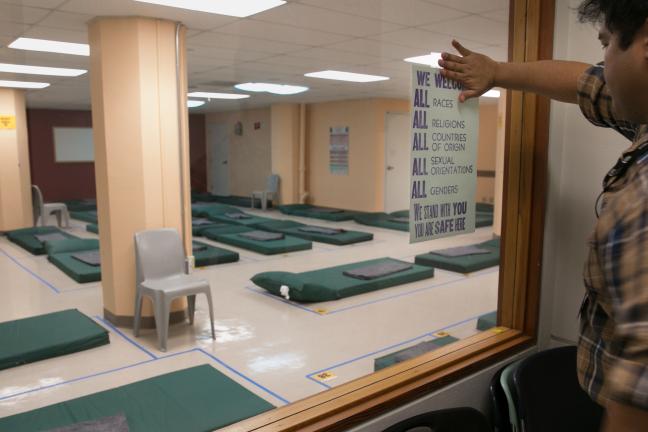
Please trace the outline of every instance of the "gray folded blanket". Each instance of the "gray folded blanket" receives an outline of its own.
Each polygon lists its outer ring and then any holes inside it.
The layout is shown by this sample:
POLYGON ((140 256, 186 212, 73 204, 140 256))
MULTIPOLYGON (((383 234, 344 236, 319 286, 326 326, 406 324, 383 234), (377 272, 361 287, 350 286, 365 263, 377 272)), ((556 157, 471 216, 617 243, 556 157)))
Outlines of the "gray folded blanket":
POLYGON ((491 250, 483 248, 478 247, 473 245, 467 246, 462 246, 444 249, 433 251, 429 253, 433 254, 448 257, 460 257, 464 256, 473 255, 488 254, 492 252, 491 250))
POLYGON ((67 237, 60 233, 49 233, 47 234, 35 234, 34 237, 39 241, 43 243, 47 242, 48 241, 65 240, 68 238, 67 237))
POLYGON ((100 266, 100 250, 92 250, 90 251, 85 251, 76 253, 70 256, 75 259, 89 265, 94 266, 100 266))
POLYGON ((391 261, 382 262, 350 270, 344 271, 344 275, 358 279, 367 280, 371 280, 407 270, 412 269, 412 264, 406 262, 395 260, 389 260, 391 261))
POLYGON ((262 231, 252 231, 248 232, 239 234, 242 238, 243 237, 254 240, 261 241, 265 241, 280 240, 285 238, 284 234, 278 233, 273 233, 262 231))
POLYGON ((327 228, 323 227, 311 226, 303 227, 297 229, 300 231, 308 233, 312 233, 328 235, 335 235, 347 232, 343 229, 327 228))
POLYGON ((225 216, 232 219, 247 219, 251 218, 251 216, 244 213, 225 213, 225 216))
POLYGON ((126 417, 122 413, 120 415, 102 418, 98 420, 81 422, 68 426, 49 430, 49 432, 129 432, 129 429, 126 417))
POLYGON ((204 218, 196 218, 192 219, 192 225, 195 226, 210 225, 214 223, 214 222, 204 218))
POLYGON ((314 207, 310 209, 311 212, 322 213, 342 213, 343 211, 344 210, 329 208, 318 207, 314 207))

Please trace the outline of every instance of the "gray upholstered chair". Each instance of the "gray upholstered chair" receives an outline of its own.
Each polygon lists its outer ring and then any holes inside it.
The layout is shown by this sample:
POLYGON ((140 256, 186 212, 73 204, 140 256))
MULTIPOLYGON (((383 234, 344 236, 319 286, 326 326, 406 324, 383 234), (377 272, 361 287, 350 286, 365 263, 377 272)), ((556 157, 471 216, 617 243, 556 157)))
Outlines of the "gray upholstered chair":
POLYGON ((209 281, 186 274, 184 270, 184 253, 180 237, 176 229, 160 229, 143 231, 135 234, 135 243, 137 278, 134 318, 134 336, 139 336, 142 300, 144 296, 150 297, 153 303, 155 320, 160 350, 166 352, 170 310, 172 300, 179 297, 188 297, 189 324, 193 324, 195 309, 195 298, 197 294, 205 294, 208 302, 212 337, 215 340, 213 308, 209 281))
POLYGON ((261 206, 262 210, 266 210, 267 206, 268 200, 274 199, 278 194, 279 184, 280 177, 275 174, 271 174, 267 179, 266 190, 260 191, 253 191, 251 195, 251 207, 254 208, 255 206, 255 199, 258 197, 261 201, 261 206))
POLYGON ((44 203, 43 195, 39 187, 35 185, 31 185, 32 193, 32 202, 34 226, 44 226, 48 225, 49 217, 53 215, 56 217, 59 228, 61 226, 69 227, 69 221, 70 217, 67 207, 64 203, 44 203))

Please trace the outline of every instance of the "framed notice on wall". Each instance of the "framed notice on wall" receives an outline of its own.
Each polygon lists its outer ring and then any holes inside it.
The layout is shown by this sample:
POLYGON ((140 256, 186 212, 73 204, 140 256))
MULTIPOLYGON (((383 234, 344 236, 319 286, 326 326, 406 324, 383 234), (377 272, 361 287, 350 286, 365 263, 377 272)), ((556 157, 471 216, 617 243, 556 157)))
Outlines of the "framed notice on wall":
POLYGON ((70 127, 71 128, 61 127, 55 127, 53 130, 55 150, 55 162, 94 162, 94 149, 92 128, 70 127))
POLYGON ((349 171, 349 127, 330 127, 330 173, 336 175, 348 175, 349 171))

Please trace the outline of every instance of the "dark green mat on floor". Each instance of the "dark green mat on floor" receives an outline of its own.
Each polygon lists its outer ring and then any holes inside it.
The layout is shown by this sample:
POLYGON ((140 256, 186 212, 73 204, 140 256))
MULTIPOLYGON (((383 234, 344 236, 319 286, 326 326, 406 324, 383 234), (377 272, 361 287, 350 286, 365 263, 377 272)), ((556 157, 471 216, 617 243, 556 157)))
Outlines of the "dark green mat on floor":
POLYGON ((45 243, 36 238, 35 235, 58 234, 70 239, 77 239, 77 237, 72 235, 53 226, 47 226, 45 227, 36 227, 20 229, 7 232, 6 235, 9 240, 35 255, 44 255, 46 252, 45 247, 45 243))
MULTIPOLYGON (((59 356, 77 352, 104 345, 109 343, 108 331, 74 308, 63 311, 0 323, 0 370, 59 356)), ((0 430, 12 431, 15 429, 4 429, 0 423, 0 430)))
MULTIPOLYGON (((193 236, 202 236, 202 232, 206 229, 211 228, 216 228, 228 225, 223 223, 217 222, 211 222, 213 223, 202 225, 204 224, 192 224, 192 232, 193 236)), ((98 224, 86 224, 86 230, 93 233, 97 234, 99 233, 98 224)))
POLYGON ((288 205, 284 205, 276 206, 276 208, 285 214, 289 215, 319 219, 331 221, 345 221, 352 220, 354 216, 362 212, 345 210, 315 206, 307 204, 290 204, 288 205))
POLYGON ((415 261, 418 264, 461 273, 468 273, 499 265, 500 255, 500 238, 473 245, 490 251, 486 254, 479 254, 455 257, 444 256, 431 253, 423 254, 416 256, 415 261))
POLYGON ((98 222, 98 218, 96 209, 93 211, 74 211, 69 214, 71 218, 90 223, 95 224, 99 223, 98 222))
POLYGON ((395 212, 395 214, 390 214, 379 212, 374 213, 358 214, 353 218, 357 223, 370 226, 402 231, 409 232, 409 222, 406 220, 408 216, 399 215, 400 212, 395 212))
POLYGON ((340 232, 329 234, 314 232, 306 232, 302 229, 316 228, 318 229, 322 228, 331 229, 329 228, 303 224, 298 222, 285 220, 273 220, 255 225, 255 228, 267 231, 285 233, 297 237, 312 241, 336 245, 346 245, 361 242, 373 240, 373 234, 359 231, 350 231, 344 230, 340 232))
POLYGON ((66 240, 62 240, 47 242, 46 249, 49 261, 66 274, 77 282, 82 283, 96 282, 101 280, 101 270, 100 266, 95 266, 85 263, 74 257, 76 253, 87 251, 99 250, 99 240, 95 239, 70 239, 66 240))
POLYGON ((73 200, 63 201, 67 208, 69 212, 76 212, 93 211, 97 211, 96 200, 92 199, 86 199, 82 200, 73 200))
POLYGON ((479 317, 477 322, 476 329, 480 331, 484 331, 494 327, 497 325, 497 311, 495 311, 485 314, 479 317))
POLYGON ((493 213, 477 211, 475 215, 475 224, 476 228, 484 227, 493 225, 494 218, 493 213))
MULTIPOLYGON (((250 208, 252 201, 251 197, 237 196, 224 196, 214 195, 204 192, 206 193, 192 193, 192 202, 214 202, 231 205, 250 208)), ((261 202, 259 198, 254 198, 254 208, 261 208, 261 202)), ((272 208, 272 200, 268 200, 267 206, 272 208)))
POLYGON ((99 229, 97 224, 87 224, 86 227, 86 231, 91 232, 97 234, 99 234, 99 229))
POLYGON ((287 235, 282 240, 260 241, 242 237, 241 234, 258 230, 253 228, 239 225, 232 226, 212 229, 207 229, 202 233, 205 237, 215 241, 238 247, 262 254, 267 255, 271 255, 298 251, 312 249, 312 243, 306 240, 287 235))
POLYGON ((241 212, 237 210, 236 212, 232 212, 219 214, 213 214, 207 215, 209 219, 216 222, 231 224, 247 226, 255 226, 262 223, 273 221, 274 219, 256 216, 241 212))
POLYGON ((193 253, 195 260, 195 267, 203 267, 220 264, 235 262, 239 261, 239 254, 236 252, 213 246, 203 242, 195 241, 193 243, 194 249, 193 253))
POLYGON ((390 258, 380 258, 376 259, 300 273, 293 273, 280 271, 259 273, 251 279, 253 283, 275 295, 281 296, 281 286, 286 285, 289 289, 290 300, 301 302, 318 302, 336 300, 347 297, 430 278, 434 277, 434 268, 413 264, 410 269, 370 280, 363 280, 345 275, 344 272, 394 260, 390 258))
POLYGON ((273 409, 274 406, 210 366, 206 364, 173 372, 42 408, 0 419, 0 430, 15 432, 33 432, 51 429, 123 414, 126 418, 130 432, 205 432, 215 430, 273 409))
POLYGON ((203 217, 203 218, 220 215, 220 214, 242 212, 238 208, 227 205, 215 203, 204 203, 200 203, 192 204, 192 215, 195 217, 203 217))
POLYGON ((378 358, 374 359, 374 371, 377 371, 409 359, 417 357, 421 355, 457 341, 457 338, 450 336, 444 336, 428 341, 422 342, 418 344, 378 358))

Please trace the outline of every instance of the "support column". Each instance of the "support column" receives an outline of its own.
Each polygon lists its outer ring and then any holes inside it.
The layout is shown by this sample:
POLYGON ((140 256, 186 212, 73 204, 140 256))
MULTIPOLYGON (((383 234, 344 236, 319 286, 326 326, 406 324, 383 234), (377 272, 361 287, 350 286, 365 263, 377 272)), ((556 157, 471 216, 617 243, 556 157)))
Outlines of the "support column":
POLYGON ((29 227, 33 226, 33 218, 31 196, 31 185, 25 99, 24 91, 14 89, 0 88, 0 232, 29 227))
POLYGON ((300 126, 300 104, 273 104, 271 108, 271 159, 272 173, 280 175, 280 200, 282 204, 291 204, 299 202, 299 166, 300 156, 299 152, 300 126))
MULTIPOLYGON (((142 230, 166 227, 175 228, 184 238, 185 255, 191 256, 191 222, 188 135, 188 114, 186 106, 187 85, 185 51, 185 28, 180 25, 178 45, 180 54, 179 66, 176 70, 176 22, 157 19, 135 17, 95 18, 89 25, 92 110, 94 134, 98 213, 101 249, 104 314, 108 320, 120 326, 132 326, 134 307, 136 276, 134 234, 142 230)), ((181 321, 185 317, 186 300, 174 303, 171 322, 181 321)), ((144 302, 142 326, 151 328, 154 324, 150 303, 144 302)))

